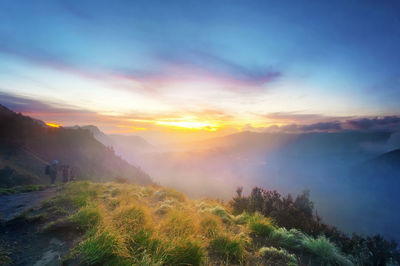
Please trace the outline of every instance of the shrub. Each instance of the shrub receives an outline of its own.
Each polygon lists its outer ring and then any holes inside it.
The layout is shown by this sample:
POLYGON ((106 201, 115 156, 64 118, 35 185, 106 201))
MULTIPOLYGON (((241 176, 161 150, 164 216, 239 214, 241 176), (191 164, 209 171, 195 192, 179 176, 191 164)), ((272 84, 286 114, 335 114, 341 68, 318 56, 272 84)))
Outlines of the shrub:
POLYGON ((275 229, 270 219, 265 217, 258 213, 256 213, 251 217, 250 216, 249 221, 248 226, 251 233, 258 237, 268 237, 275 229))
POLYGON ((219 235, 212 239, 210 243, 210 248, 212 252, 221 257, 228 265, 230 261, 231 262, 242 262, 244 258, 245 254, 245 248, 246 242, 242 239, 238 237, 231 238, 227 235, 219 235))
POLYGON ((347 258, 339 251, 337 247, 326 238, 323 235, 315 239, 311 237, 305 237, 303 240, 303 246, 305 251, 315 256, 322 264, 329 265, 352 265, 348 258, 347 258))
POLYGON ((259 251, 259 256, 261 256, 266 265, 273 265, 278 266, 283 265, 294 266, 298 265, 296 257, 292 254, 283 249, 277 249, 273 247, 262 247, 259 251))

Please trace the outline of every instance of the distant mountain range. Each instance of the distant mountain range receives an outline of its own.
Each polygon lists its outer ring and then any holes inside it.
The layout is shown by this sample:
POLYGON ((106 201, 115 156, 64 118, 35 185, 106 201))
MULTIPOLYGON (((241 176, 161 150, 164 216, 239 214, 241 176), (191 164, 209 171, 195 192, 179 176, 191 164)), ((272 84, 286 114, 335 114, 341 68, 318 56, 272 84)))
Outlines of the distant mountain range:
POLYGON ((138 164, 140 165, 142 162, 142 157, 144 153, 148 153, 157 151, 156 148, 140 136, 128 135, 106 134, 93 125, 87 125, 83 126, 74 126, 73 128, 77 129, 78 128, 90 131, 97 140, 105 145, 105 146, 110 147, 120 156, 126 160, 130 163, 135 165, 138 164))
POLYGON ((152 183, 150 177, 138 167, 133 166, 114 153, 114 151, 97 140, 89 130, 80 128, 55 128, 49 127, 42 121, 31 118, 14 112, 0 105, 0 186, 9 186, 25 184, 49 183, 49 177, 44 174, 45 166, 54 160, 58 160, 62 164, 66 164, 71 166, 76 174, 78 179, 88 179, 100 181, 112 180, 116 177, 122 177, 140 184, 148 184, 152 183))

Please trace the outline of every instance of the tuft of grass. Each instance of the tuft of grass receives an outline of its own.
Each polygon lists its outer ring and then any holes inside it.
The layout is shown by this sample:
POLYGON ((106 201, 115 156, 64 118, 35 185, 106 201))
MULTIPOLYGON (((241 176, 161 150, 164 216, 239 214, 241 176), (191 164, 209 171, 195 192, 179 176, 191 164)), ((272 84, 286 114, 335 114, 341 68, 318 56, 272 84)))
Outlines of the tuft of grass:
POLYGON ((315 239, 311 237, 305 237, 302 243, 305 251, 315 256, 319 260, 321 264, 328 265, 353 265, 349 259, 340 252, 338 248, 325 237, 321 236, 315 239))
POLYGON ((122 206, 117 209, 115 214, 113 218, 113 226, 118 230, 122 232, 127 233, 134 232, 145 227, 149 219, 149 216, 145 209, 141 207, 133 205, 127 206, 122 206))
POLYGON ((274 265, 278 266, 281 265, 294 266, 298 265, 296 257, 292 254, 283 249, 279 249, 272 247, 263 247, 259 250, 258 254, 266 265, 274 265))
POLYGON ((101 215, 100 211, 96 208, 91 206, 86 206, 84 207, 79 209, 79 211, 70 218, 73 222, 77 224, 79 230, 87 231, 97 226, 101 219, 101 215))
POLYGON ((162 204, 161 204, 155 212, 155 214, 162 216, 166 215, 173 207, 171 205, 164 203, 162 204))
POLYGON ((0 242, 0 265, 5 265, 3 266, 12 265, 12 260, 9 256, 11 255, 11 253, 6 246, 6 245, 1 239, 0 242))
POLYGON ((243 213, 234 217, 234 222, 237 224, 247 224, 252 216, 249 214, 245 212, 241 212, 243 213))
POLYGON ((253 234, 258 237, 266 237, 270 236, 275 229, 274 225, 272 223, 271 219, 267 218, 266 218, 262 215, 258 213, 255 213, 254 215, 250 217, 248 221, 248 225, 249 231, 253 234))
POLYGON ((215 206, 214 208, 210 208, 209 211, 211 213, 220 217, 222 220, 223 221, 227 223, 231 222, 232 218, 231 214, 224 208, 220 206, 215 206))
POLYGON ((271 244, 276 247, 282 247, 289 250, 293 251, 297 251, 302 249, 303 245, 303 241, 306 237, 302 232, 296 229, 292 229, 288 230, 285 228, 279 228, 275 230, 270 234, 268 239, 270 243, 271 244))
POLYGON ((13 194, 27 192, 38 191, 43 190, 51 186, 47 185, 24 185, 22 186, 18 186, 7 188, 3 188, 5 187, 0 188, 0 196, 13 194))
POLYGON ((238 237, 231 237, 228 235, 218 235, 210 241, 210 248, 212 252, 223 259, 226 264, 233 263, 240 263, 244 260, 245 254, 245 250, 246 242, 242 238, 238 237))
POLYGON ((206 237, 212 237, 216 236, 219 231, 220 231, 222 226, 220 220, 213 216, 204 216, 206 217, 202 217, 200 221, 200 226, 203 233, 206 237))
POLYGON ((0 196, 12 194, 18 193, 16 189, 12 188, 0 188, 0 196))
POLYGON ((175 211, 169 213, 165 221, 162 223, 161 228, 162 232, 166 234, 168 237, 175 238, 184 238, 190 236, 188 235, 196 234, 197 230, 196 226, 196 222, 189 213, 175 211))
POLYGON ((111 191, 111 196, 114 197, 115 197, 121 194, 121 193, 120 189, 116 188, 111 191))
POLYGON ((196 266, 201 265, 204 260, 205 255, 204 251, 201 246, 197 241, 187 239, 182 240, 177 243, 173 243, 175 244, 167 251, 165 259, 165 265, 191 265, 196 266))
POLYGON ((117 235, 109 231, 101 231, 103 232, 98 232, 89 237, 78 246, 78 250, 82 256, 82 263, 88 265, 121 265, 125 258, 118 256, 119 250, 124 248, 118 239, 117 235))

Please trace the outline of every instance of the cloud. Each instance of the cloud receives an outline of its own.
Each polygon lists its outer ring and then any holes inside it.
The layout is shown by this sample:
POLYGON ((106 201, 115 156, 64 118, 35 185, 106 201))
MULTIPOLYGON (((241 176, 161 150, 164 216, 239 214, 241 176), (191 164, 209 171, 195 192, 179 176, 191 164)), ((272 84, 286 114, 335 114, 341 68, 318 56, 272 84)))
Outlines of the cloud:
POLYGON ((307 125, 301 126, 299 127, 301 131, 309 132, 318 131, 329 132, 336 131, 340 131, 342 128, 341 124, 339 121, 336 121, 332 122, 323 122, 307 125))
POLYGON ((328 121, 338 119, 335 117, 330 117, 319 114, 302 113, 296 112, 272 112, 274 113, 269 113, 261 116, 272 121, 276 121, 282 123, 300 123, 298 124, 312 123, 328 121))
POLYGON ((33 113, 50 114, 48 113, 59 115, 81 115, 83 114, 88 115, 92 115, 96 113, 86 110, 76 109, 72 107, 62 107, 64 108, 57 107, 53 107, 51 104, 32 99, 17 96, 1 92, 0 93, 0 104, 1 104, 16 112, 26 113, 33 113))
POLYGON ((353 130, 360 131, 385 131, 394 132, 400 130, 400 116, 368 117, 349 119, 341 117, 335 117, 325 118, 328 120, 314 123, 304 123, 304 121, 317 119, 318 120, 324 119, 324 116, 316 114, 305 114, 307 115, 297 114, 275 113, 276 115, 266 115, 267 118, 282 122, 289 121, 293 123, 280 126, 274 125, 263 129, 264 131, 273 132, 299 133, 316 132, 336 132, 353 130))
POLYGON ((226 84, 226 89, 237 89, 241 86, 259 88, 263 85, 274 81, 281 77, 282 77, 282 72, 278 70, 266 67, 255 67, 251 68, 243 66, 209 52, 198 51, 191 51, 160 53, 156 56, 156 60, 158 60, 162 69, 162 75, 170 77, 178 76, 183 79, 200 79, 204 78, 219 81, 226 84))
POLYGON ((377 130, 385 130, 390 131, 399 130, 400 128, 400 117, 398 116, 384 116, 382 117, 364 118, 349 120, 345 121, 344 124, 346 129, 357 130, 368 130, 372 131, 377 130))

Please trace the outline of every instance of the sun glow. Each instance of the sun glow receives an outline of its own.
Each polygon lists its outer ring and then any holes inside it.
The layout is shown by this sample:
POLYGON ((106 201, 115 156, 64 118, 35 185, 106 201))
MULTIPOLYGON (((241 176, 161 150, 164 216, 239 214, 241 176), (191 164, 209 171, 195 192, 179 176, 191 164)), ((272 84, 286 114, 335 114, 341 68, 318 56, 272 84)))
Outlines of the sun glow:
POLYGON ((170 126, 183 128, 188 129, 197 130, 216 131, 219 127, 211 123, 206 122, 186 121, 157 121, 156 125, 165 125, 170 126))
POLYGON ((46 125, 51 127, 58 128, 62 126, 62 124, 50 123, 46 123, 46 125))

